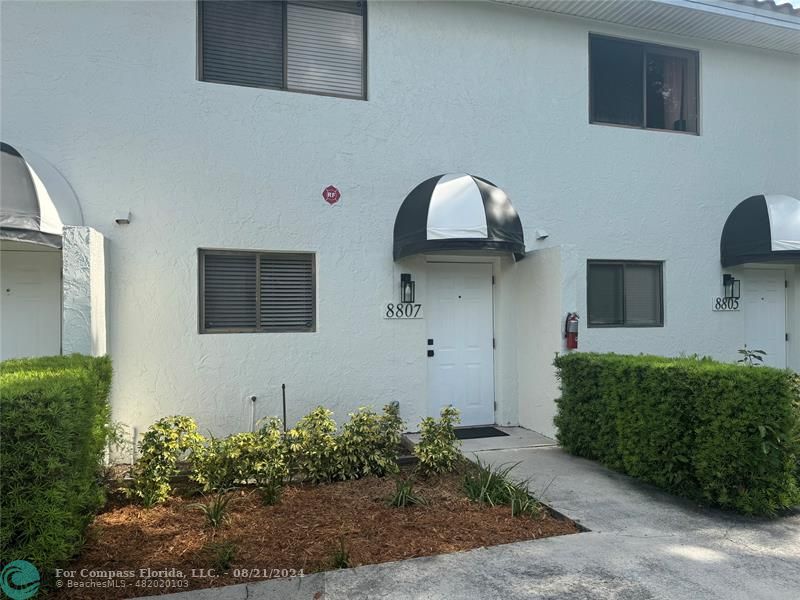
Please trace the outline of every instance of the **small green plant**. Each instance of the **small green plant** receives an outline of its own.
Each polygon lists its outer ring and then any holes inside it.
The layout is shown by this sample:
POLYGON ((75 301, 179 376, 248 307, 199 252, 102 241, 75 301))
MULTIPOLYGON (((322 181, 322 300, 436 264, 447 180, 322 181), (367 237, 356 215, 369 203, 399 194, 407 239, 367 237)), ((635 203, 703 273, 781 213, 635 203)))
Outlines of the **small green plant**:
POLYGON ((277 504, 280 499, 282 491, 281 483, 274 481, 262 484, 258 489, 261 495, 262 500, 264 504, 269 506, 277 504))
POLYGON ((288 450, 284 436, 282 421, 274 416, 260 422, 260 428, 257 433, 258 437, 258 452, 254 455, 253 478, 256 485, 261 488, 272 486, 280 487, 290 475, 289 467, 288 450))
POLYGON ((764 357, 768 354, 762 350, 751 350, 747 348, 746 343, 743 348, 739 349, 738 352, 743 357, 736 362, 748 366, 757 366, 763 363, 764 357))
POLYGON ((455 434, 455 426, 460 420, 458 410, 451 405, 442 409, 439 421, 429 417, 424 418, 420 425, 421 437, 420 442, 414 447, 414 453, 419 461, 419 469, 426 474, 433 474, 451 472, 458 463, 460 456, 458 448, 459 441, 455 434))
POLYGON ((207 502, 195 503, 189 507, 200 510, 205 515, 206 519, 207 525, 213 528, 218 528, 227 523, 230 519, 228 508, 233 496, 227 494, 223 491, 220 491, 209 499, 206 498, 207 502))
POLYGON ((340 535, 338 547, 334 551, 332 555, 331 561, 333 569, 345 569, 351 567, 351 561, 349 553, 345 545, 344 537, 340 535))
POLYGON ((508 465, 501 465, 495 468, 478 458, 475 467, 467 472, 464 478, 463 485, 464 492, 470 500, 487 504, 492 506, 509 504, 510 500, 510 489, 512 485, 509 479, 509 474, 519 463, 508 465))
POLYGON ((140 448, 141 456, 132 469, 133 483, 130 493, 147 507, 162 502, 168 498, 171 491, 171 480, 178 473, 177 464, 182 457, 195 452, 201 447, 203 438, 197 431, 197 425, 192 418, 184 416, 172 416, 161 419, 151 426, 143 436, 140 448))
POLYGON ((509 489, 509 494, 512 516, 527 516, 537 518, 541 516, 542 512, 542 508, 540 503, 535 498, 531 497, 525 485, 510 484, 509 489))
POLYGON ((400 508, 412 505, 423 505, 427 503, 425 499, 414 492, 412 479, 402 479, 398 478, 395 483, 396 487, 394 492, 388 501, 389 506, 400 508))
POLYGON ((288 431, 286 435, 290 460, 293 468, 306 479, 313 483, 328 482, 334 480, 340 472, 338 455, 337 451, 336 424, 332 417, 332 411, 320 406, 302 418, 294 429, 288 431))
POLYGON ((107 438, 107 446, 109 454, 116 456, 124 456, 132 451, 133 444, 128 431, 128 427, 123 423, 118 421, 110 421, 106 424, 107 438))
POLYGON ((519 483, 513 481, 510 477, 510 473, 519 463, 494 467, 478 459, 475 466, 468 471, 464 477, 463 488, 465 493, 470 500, 487 504, 493 506, 510 505, 513 516, 526 516, 538 517, 541 513, 541 505, 527 491, 527 481, 519 483))
POLYGON ((211 567, 218 575, 227 571, 230 569, 236 557, 237 549, 234 543, 226 540, 221 542, 214 542, 210 543, 205 546, 205 551, 209 558, 209 562, 211 567))

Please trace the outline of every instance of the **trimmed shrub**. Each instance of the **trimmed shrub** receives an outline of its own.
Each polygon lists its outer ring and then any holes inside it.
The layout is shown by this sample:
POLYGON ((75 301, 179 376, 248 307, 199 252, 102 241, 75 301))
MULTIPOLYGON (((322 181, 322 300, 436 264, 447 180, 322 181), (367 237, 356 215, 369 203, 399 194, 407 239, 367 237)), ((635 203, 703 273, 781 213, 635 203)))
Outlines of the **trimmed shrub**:
POLYGON ((800 503, 800 486, 796 474, 800 445, 800 415, 797 376, 788 371, 720 363, 707 359, 575 353, 555 358, 562 391, 555 420, 560 445, 573 454, 597 460, 606 465, 693 500, 748 514, 771 514, 800 503))
POLYGON ((399 408, 397 404, 389 404, 383 407, 383 414, 379 415, 367 408, 361 408, 358 412, 350 414, 350 420, 344 426, 338 438, 337 448, 340 468, 339 477, 343 479, 358 478, 371 475, 381 476, 395 473, 399 470, 396 459, 404 425, 399 415, 399 408))
POLYGON ((178 461, 182 458, 197 452, 204 439, 197 431, 197 425, 192 418, 184 416, 172 416, 163 418, 151 425, 142 437, 139 459, 132 469, 133 483, 130 493, 148 507, 166 500, 170 495, 172 488, 172 479, 178 474, 178 461))
POLYGON ((212 437, 205 445, 198 445, 192 456, 193 479, 204 485, 206 491, 228 489, 240 484, 254 483, 258 488, 279 489, 288 475, 288 469, 286 461, 286 448, 283 442, 280 420, 274 418, 267 421, 258 431, 239 433, 220 439, 212 437))
POLYGON ((44 573, 70 559, 79 549, 85 529, 95 512, 105 502, 100 481, 104 451, 110 430, 108 397, 112 373, 110 359, 72 355, 0 362, 0 462, 2 469, 0 480, 0 555, 4 562, 17 559, 28 560, 44 573))
POLYGON ((453 471, 460 457, 459 447, 460 443, 455 434, 455 425, 461 421, 458 410, 450 405, 442 409, 438 421, 429 416, 423 419, 420 426, 420 441, 414 448, 414 453, 419 461, 418 467, 424 474, 432 474, 445 473, 453 471))
POLYGON ((319 406, 299 421, 296 427, 290 430, 286 434, 292 471, 297 472, 306 479, 314 483, 327 482, 334 480, 339 472, 339 456, 337 451, 336 424, 332 417, 333 412, 321 406, 319 406))

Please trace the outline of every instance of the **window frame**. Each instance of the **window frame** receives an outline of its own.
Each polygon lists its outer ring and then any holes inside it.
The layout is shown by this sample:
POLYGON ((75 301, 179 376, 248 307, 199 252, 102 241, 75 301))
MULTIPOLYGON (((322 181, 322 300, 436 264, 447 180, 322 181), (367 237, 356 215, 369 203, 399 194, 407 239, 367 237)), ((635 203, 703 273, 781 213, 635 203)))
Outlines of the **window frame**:
POLYGON ((586 271, 586 322, 588 328, 645 328, 664 327, 664 261, 652 260, 619 260, 597 259, 588 259, 586 271), (627 323, 625 275, 625 270, 627 265, 636 266, 646 266, 657 267, 659 275, 658 313, 659 317, 657 322, 649 324, 635 323, 627 323), (622 270, 622 295, 621 299, 622 309, 622 323, 602 323, 592 322, 589 310, 590 300, 590 269, 592 265, 613 266, 620 266, 622 270))
POLYGON ((593 32, 589 32, 587 48, 588 66, 587 70, 589 95, 588 110, 589 124, 596 125, 697 136, 701 136, 701 104, 700 81, 701 60, 700 51, 696 49, 681 48, 634 39, 593 32), (639 46, 643 56, 642 90, 643 114, 642 125, 635 125, 594 120, 594 95, 592 71, 592 39, 602 39, 623 42, 639 46), (685 131, 652 127, 647 127, 647 57, 648 51, 669 56, 688 58, 693 62, 694 82, 696 93, 696 131, 685 131))
POLYGON ((198 248, 198 333, 203 334, 232 333, 315 333, 317 329, 318 308, 317 295, 317 268, 316 253, 308 251, 284 251, 198 248), (205 328, 205 259, 206 255, 221 255, 256 256, 256 328, 205 328), (311 327, 260 327, 261 311, 261 256, 281 256, 310 257, 312 283, 311 284, 311 294, 313 298, 313 310, 311 327))
POLYGON ((197 38, 196 51, 196 80, 201 83, 208 83, 216 85, 227 85, 231 86, 282 91, 317 96, 366 101, 368 97, 367 59, 368 55, 368 4, 367 0, 361 0, 362 6, 363 48, 361 65, 362 95, 343 94, 296 89, 288 87, 287 62, 288 64, 287 5, 291 0, 279 0, 282 4, 282 86, 271 86, 208 80, 204 78, 203 67, 203 25, 202 6, 206 0, 196 0, 196 34, 197 38))

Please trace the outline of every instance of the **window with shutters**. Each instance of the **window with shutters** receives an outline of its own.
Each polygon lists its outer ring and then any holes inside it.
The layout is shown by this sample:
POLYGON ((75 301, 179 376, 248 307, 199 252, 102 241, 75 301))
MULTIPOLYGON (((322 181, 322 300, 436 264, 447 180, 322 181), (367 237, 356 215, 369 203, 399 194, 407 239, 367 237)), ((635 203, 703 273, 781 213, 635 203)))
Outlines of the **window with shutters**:
POLYGON ((365 79, 366 2, 360 1, 310 1, 230 0, 198 0, 199 29, 199 80, 209 82, 269 88, 361 99, 366 98, 365 79))
POLYGON ((315 280, 314 253, 275 253, 200 249, 199 254, 200 333, 246 332, 315 332, 315 280))
POLYGON ((648 327, 663 326, 663 271, 661 262, 639 261, 611 261, 589 260, 587 266, 587 291, 588 327, 648 327))

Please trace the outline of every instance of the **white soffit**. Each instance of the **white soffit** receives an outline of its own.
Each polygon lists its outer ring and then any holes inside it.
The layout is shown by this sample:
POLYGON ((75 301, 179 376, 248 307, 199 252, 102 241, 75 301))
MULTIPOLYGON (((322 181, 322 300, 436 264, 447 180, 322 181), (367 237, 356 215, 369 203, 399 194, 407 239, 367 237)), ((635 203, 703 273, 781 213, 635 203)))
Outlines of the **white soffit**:
POLYGON ((499 3, 663 32, 684 36, 750 46, 800 55, 800 15, 767 8, 761 8, 725 0, 492 0, 499 3))

